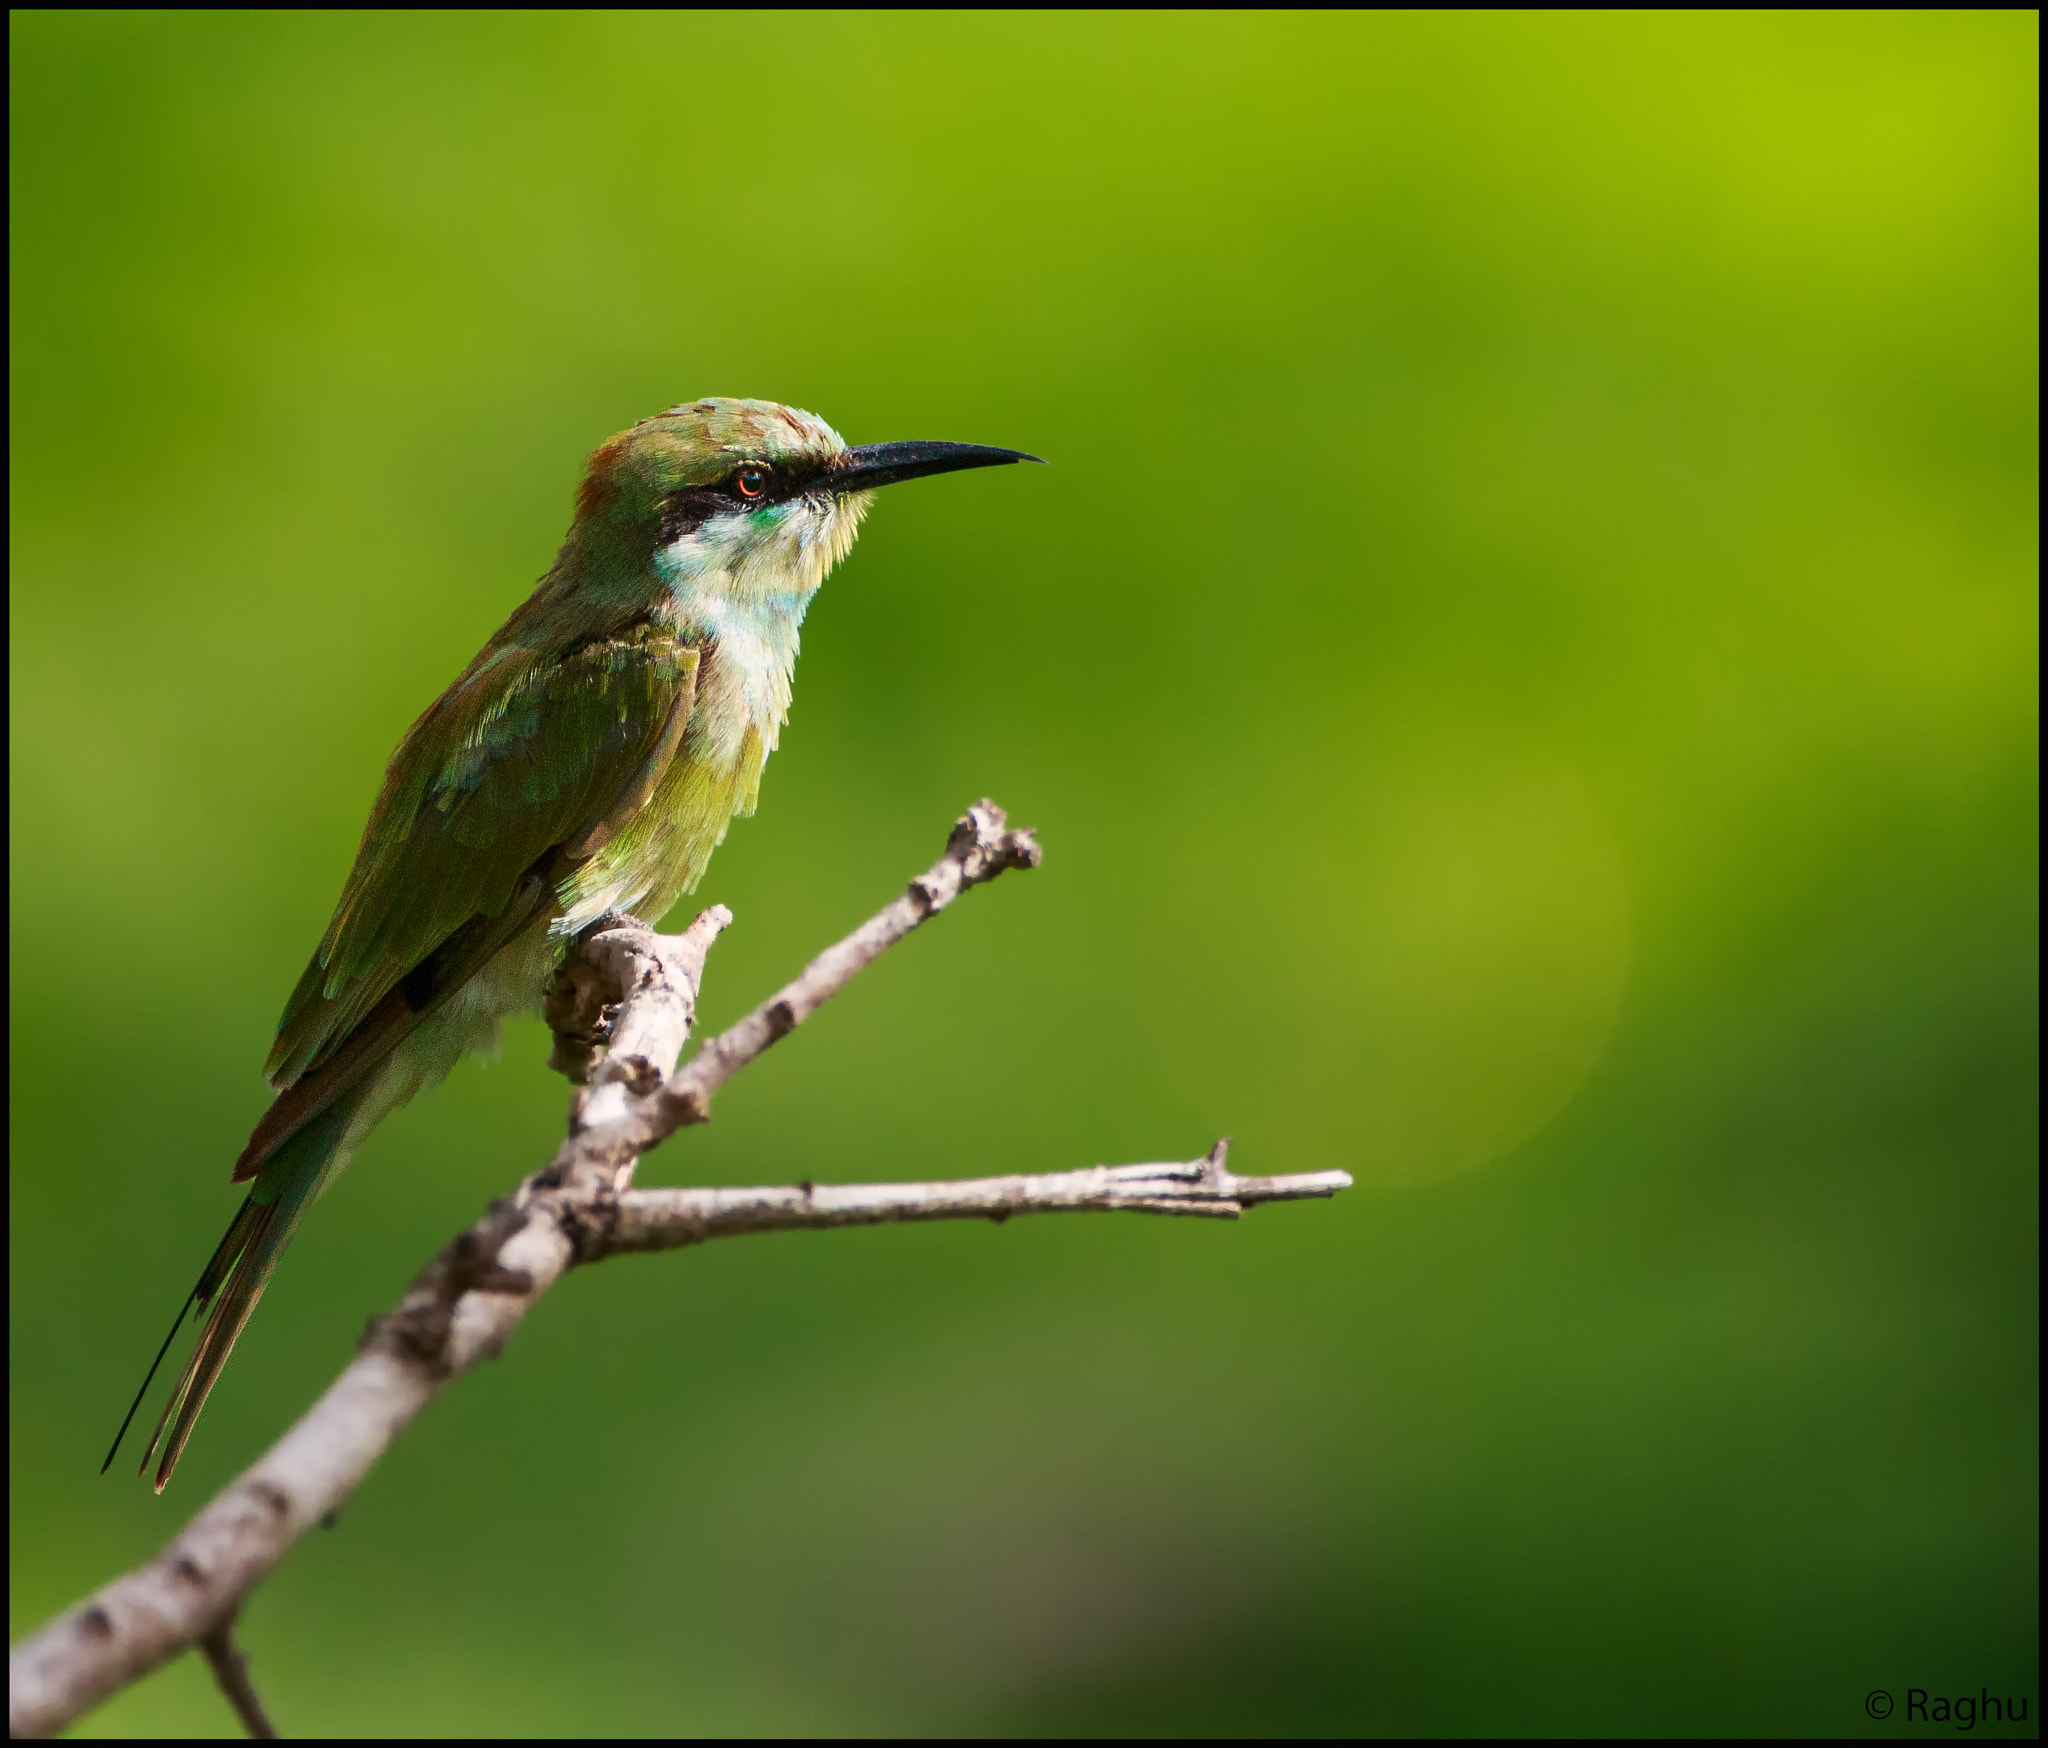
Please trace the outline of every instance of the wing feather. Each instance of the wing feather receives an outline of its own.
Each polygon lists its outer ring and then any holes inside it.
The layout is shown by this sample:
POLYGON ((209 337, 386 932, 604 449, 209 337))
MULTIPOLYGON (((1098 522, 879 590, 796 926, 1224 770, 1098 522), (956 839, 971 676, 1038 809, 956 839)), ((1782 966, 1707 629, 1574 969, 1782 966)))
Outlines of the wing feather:
POLYGON ((587 856, 616 828, 622 804, 643 802, 676 749, 693 702, 699 650, 660 625, 643 624, 542 658, 481 660, 414 725, 389 766, 345 889, 324 938, 287 1004, 267 1069, 273 1084, 285 1088, 333 1055, 400 981, 471 921, 503 914, 523 876, 551 851, 569 846, 587 856))

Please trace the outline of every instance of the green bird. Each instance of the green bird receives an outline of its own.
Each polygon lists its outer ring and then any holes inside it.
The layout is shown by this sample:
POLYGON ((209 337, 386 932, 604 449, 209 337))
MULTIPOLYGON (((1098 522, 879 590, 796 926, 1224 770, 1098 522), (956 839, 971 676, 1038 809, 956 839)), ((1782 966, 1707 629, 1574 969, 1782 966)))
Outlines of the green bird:
POLYGON ((253 1185, 185 1302, 109 1452, 104 1473, 191 1307, 207 1308, 205 1323, 142 1459, 162 1492, 239 1335, 305 1211, 379 1121, 495 1037, 502 1016, 535 1009, 572 935, 612 909, 659 916, 696 885, 734 817, 750 814, 789 705, 801 623, 811 598, 851 545, 877 487, 937 473, 1039 459, 1007 448, 923 440, 850 447, 819 417, 771 402, 711 398, 671 408, 610 439, 591 456, 570 529, 552 568, 449 688, 416 720, 390 762, 332 921, 285 1007, 265 1071, 277 1094, 237 1160, 232 1180, 253 1185))

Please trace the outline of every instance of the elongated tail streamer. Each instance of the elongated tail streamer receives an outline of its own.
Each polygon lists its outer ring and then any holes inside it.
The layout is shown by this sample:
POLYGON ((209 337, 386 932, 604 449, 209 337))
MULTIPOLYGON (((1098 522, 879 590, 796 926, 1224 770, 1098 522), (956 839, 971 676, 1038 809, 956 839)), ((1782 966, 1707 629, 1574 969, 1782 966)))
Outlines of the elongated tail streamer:
POLYGON ((158 1456, 154 1485, 159 1493, 167 1484, 210 1392, 266 1286, 272 1269, 322 1186, 343 1161, 351 1121, 361 1102, 360 1095, 342 1100, 282 1146, 268 1162, 208 1262, 153 1363, 101 1469, 109 1466, 183 1321, 195 1305, 209 1311, 191 1355, 169 1397, 141 1460, 143 1473, 158 1456))

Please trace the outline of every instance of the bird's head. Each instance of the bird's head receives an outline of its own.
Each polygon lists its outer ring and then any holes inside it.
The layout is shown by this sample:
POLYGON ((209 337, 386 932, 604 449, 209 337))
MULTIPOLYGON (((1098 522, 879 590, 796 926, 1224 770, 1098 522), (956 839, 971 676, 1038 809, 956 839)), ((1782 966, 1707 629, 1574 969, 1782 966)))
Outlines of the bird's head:
POLYGON ((877 487, 930 474, 1038 459, 1013 450, 950 442, 914 441, 850 447, 816 415, 771 402, 713 397, 670 408, 615 436, 594 453, 577 499, 577 527, 587 535, 637 548, 673 583, 710 585, 724 593, 753 596, 808 596, 849 548, 877 487))

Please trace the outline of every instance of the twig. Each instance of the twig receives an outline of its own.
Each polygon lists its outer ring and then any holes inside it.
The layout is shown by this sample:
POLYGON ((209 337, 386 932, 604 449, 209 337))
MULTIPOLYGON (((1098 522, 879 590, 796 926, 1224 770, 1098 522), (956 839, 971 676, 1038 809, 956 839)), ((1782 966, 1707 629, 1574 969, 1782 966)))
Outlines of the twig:
POLYGON ((265 1711, 249 1674, 247 1657, 235 1643, 233 1637, 234 1613, 230 1613, 202 1635, 200 1646, 218 1685, 233 1707, 247 1734, 254 1739, 278 1739, 278 1732, 265 1711))
POLYGON ((720 1236, 959 1218, 985 1218, 999 1222, 1017 1214, 1086 1211, 1129 1211, 1235 1219, 1248 1207, 1266 1202, 1329 1197, 1352 1181, 1340 1170, 1276 1177, 1242 1177, 1226 1170, 1227 1138, 1201 1160, 938 1182, 747 1189, 666 1188, 631 1191, 618 1198, 604 1231, 586 1235, 580 1255, 587 1260, 622 1253, 666 1250, 720 1236))
POLYGON ((200 1643, 254 1734, 262 1712, 245 1710, 225 1670, 247 1685, 223 1625, 302 1533, 338 1509, 402 1429, 455 1378, 499 1352, 533 1302, 573 1264, 741 1233, 1032 1212, 1109 1209, 1232 1217, 1256 1202, 1329 1195, 1351 1182, 1342 1172, 1248 1179, 1227 1172, 1223 1142, 1201 1161, 938 1183, 713 1190, 629 1188, 639 1155, 683 1125, 706 1120, 711 1097, 732 1075, 797 1025, 880 954, 971 887, 1041 859, 1029 833, 1008 832, 1002 811, 984 800, 955 825, 944 856, 892 904, 817 958, 795 980, 674 1070, 692 1024, 707 951, 732 918, 721 906, 704 911, 681 936, 660 936, 632 917, 606 917, 580 935, 543 1009, 557 1037, 551 1063, 577 1083, 569 1134, 553 1160, 448 1245, 417 1277, 396 1310, 368 1326, 356 1358, 266 1455, 210 1502, 153 1562, 117 1579, 13 1649, 10 1662, 10 1734, 46 1736, 181 1651, 200 1643))
POLYGON ((702 1048, 684 1069, 671 1078, 659 1104, 660 1137, 686 1124, 708 1121, 710 1099, 735 1073, 800 1024, 877 957, 967 890, 1010 870, 1038 867, 1043 853, 1029 831, 1007 831, 1004 812, 985 798, 954 824, 943 860, 911 882, 903 896, 835 945, 818 955, 797 978, 702 1048))

